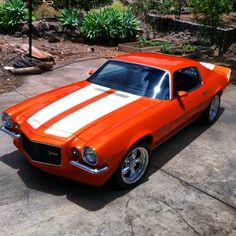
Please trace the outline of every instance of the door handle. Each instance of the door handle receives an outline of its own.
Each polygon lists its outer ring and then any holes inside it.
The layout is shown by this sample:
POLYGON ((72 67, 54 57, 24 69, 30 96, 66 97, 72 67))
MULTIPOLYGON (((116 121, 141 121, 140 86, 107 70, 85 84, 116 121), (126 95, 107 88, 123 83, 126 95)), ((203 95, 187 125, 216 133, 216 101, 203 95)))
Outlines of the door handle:
POLYGON ((205 90, 204 92, 203 90, 203 95, 206 96, 207 94, 207 90, 205 90))

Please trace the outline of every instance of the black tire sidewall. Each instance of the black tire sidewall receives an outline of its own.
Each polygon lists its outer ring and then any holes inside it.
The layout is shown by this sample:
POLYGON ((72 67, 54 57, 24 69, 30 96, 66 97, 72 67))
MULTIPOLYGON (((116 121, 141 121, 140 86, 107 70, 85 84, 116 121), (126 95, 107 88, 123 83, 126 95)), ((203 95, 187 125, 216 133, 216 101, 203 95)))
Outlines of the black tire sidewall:
POLYGON ((130 148, 124 156, 121 162, 120 163, 118 168, 115 173, 115 181, 118 186, 123 189, 133 188, 134 187, 138 185, 145 177, 149 168, 150 163, 151 151, 150 147, 145 143, 141 142, 134 145, 130 148), (140 179, 135 182, 136 183, 128 184, 126 182, 125 183, 122 177, 122 170, 123 164, 127 156, 133 149, 137 148, 140 147, 141 147, 146 149, 148 153, 148 163, 146 169, 140 179))
POLYGON ((221 98, 219 94, 216 94, 213 98, 209 106, 206 111, 205 116, 205 120, 208 124, 212 124, 218 119, 220 106, 221 102, 221 98), (213 101, 216 96, 219 98, 219 104, 216 116, 215 115, 214 119, 210 119, 210 111, 211 105, 213 101))

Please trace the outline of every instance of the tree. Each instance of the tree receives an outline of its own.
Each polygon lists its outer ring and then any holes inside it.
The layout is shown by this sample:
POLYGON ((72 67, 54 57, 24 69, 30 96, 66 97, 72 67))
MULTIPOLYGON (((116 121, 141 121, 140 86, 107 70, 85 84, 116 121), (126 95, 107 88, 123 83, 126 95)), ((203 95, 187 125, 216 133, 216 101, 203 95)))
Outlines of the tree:
POLYGON ((212 29, 216 29, 219 25, 223 14, 228 13, 233 10, 232 9, 233 5, 231 0, 190 0, 189 6, 190 6, 198 22, 202 23, 200 24, 206 25, 212 28, 212 29))
POLYGON ((176 4, 177 19, 178 18, 179 20, 182 12, 183 7, 187 5, 187 0, 175 0, 176 4))

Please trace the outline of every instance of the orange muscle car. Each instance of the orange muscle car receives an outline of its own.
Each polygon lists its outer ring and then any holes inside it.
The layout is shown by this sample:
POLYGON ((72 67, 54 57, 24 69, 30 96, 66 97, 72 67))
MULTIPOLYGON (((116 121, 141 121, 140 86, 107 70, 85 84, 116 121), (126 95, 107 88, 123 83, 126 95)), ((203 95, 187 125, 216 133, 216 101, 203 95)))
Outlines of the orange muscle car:
POLYGON ((2 123, 1 130, 13 137, 14 144, 24 155, 31 164, 46 172, 94 185, 102 185, 112 176, 121 187, 130 187, 139 183, 144 177, 147 171, 152 150, 169 137, 195 119, 201 116, 209 123, 214 122, 217 118, 220 105, 220 98, 229 81, 231 71, 227 68, 184 58, 154 53, 134 53, 120 56, 108 61, 94 73, 90 72, 91 76, 86 80, 69 85, 34 97, 20 103, 8 109, 2 113, 2 123))

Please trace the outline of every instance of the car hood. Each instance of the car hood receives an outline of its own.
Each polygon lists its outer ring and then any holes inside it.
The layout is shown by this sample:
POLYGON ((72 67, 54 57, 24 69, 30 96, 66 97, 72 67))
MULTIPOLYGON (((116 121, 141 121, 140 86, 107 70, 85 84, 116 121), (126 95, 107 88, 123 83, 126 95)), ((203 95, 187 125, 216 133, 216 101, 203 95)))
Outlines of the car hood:
POLYGON ((55 90, 48 95, 46 101, 43 94, 39 99, 39 103, 28 109, 21 115, 25 117, 25 123, 33 132, 44 136, 46 135, 61 139, 69 139, 72 135, 84 140, 88 141, 96 137, 102 133, 119 125, 160 103, 161 101, 151 99, 115 90, 87 82, 83 81, 75 89, 74 85, 67 86, 66 90, 55 90), (68 93, 65 91, 71 91, 68 93))

